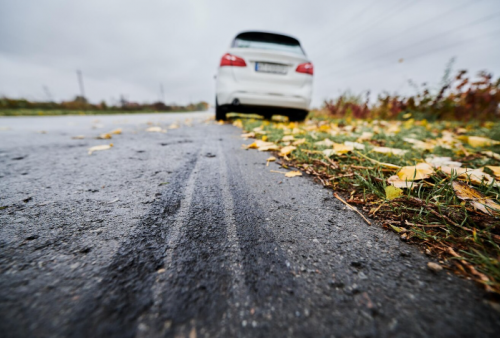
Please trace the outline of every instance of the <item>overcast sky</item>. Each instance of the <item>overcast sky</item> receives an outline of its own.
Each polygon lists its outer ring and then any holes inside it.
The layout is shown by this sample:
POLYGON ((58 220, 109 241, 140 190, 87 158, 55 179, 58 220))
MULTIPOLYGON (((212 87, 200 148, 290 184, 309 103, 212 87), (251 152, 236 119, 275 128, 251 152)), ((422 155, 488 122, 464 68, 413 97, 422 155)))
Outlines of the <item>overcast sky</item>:
POLYGON ((293 35, 299 39, 315 67, 314 104, 319 105, 323 99, 337 96, 341 91, 349 89, 356 93, 368 90, 376 94, 384 90, 406 94, 414 91, 408 82, 438 84, 450 57, 456 57, 454 69, 467 69, 475 74, 480 70, 487 70, 500 77, 500 0, 494 0, 289 0, 280 1, 262 0, 243 1, 195 0, 170 1, 164 0, 131 1, 127 0, 0 0, 0 95, 45 100, 50 95, 56 100, 70 100, 78 93, 76 69, 83 71, 86 95, 93 103, 105 99, 109 103, 116 102, 122 93, 131 101, 150 102, 160 99, 160 84, 164 85, 165 101, 183 103, 201 100, 214 101, 214 76, 220 60, 236 33, 246 30, 266 30, 293 35))

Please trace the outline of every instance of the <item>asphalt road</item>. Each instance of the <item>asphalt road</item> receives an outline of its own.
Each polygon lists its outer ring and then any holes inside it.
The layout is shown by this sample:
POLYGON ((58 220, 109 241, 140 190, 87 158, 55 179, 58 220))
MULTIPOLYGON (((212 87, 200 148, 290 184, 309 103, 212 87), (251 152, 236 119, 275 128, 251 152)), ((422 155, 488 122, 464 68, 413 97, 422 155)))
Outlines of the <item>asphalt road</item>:
POLYGON ((0 118, 0 316, 0 336, 5 337, 428 337, 500 337, 500 314, 489 305, 483 291, 470 282, 443 271, 435 274, 426 268, 428 257, 377 225, 370 226, 332 197, 332 193, 306 177, 287 178, 270 170, 281 170, 275 163, 265 166, 269 153, 241 150, 240 130, 232 126, 204 122, 209 113, 106 116, 0 118), (181 127, 162 133, 146 132, 147 122, 167 127, 177 120, 181 127), (123 135, 114 135, 112 140, 98 140, 93 137, 119 127, 123 129, 123 135), (88 147, 114 143, 111 149, 87 155, 88 147), (193 119, 191 127, 184 124, 185 118, 193 119), (77 135, 85 135, 86 139, 71 139, 77 135))

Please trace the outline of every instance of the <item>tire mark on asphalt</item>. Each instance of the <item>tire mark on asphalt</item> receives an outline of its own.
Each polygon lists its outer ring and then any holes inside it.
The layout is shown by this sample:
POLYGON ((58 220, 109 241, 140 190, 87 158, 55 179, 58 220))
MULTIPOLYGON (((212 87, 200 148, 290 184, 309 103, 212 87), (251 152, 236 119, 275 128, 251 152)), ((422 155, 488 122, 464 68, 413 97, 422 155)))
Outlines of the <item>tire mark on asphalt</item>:
POLYGON ((295 279, 286 256, 270 231, 266 230, 265 212, 261 209, 256 197, 249 193, 248 186, 239 168, 241 167, 236 157, 228 157, 227 166, 229 188, 234 202, 234 216, 242 260, 243 272, 245 279, 245 283, 250 299, 251 314, 253 319, 242 321, 244 335, 267 336, 272 328, 274 334, 285 335, 289 327, 286 323, 295 320, 298 313, 302 312, 305 307, 303 297, 299 292, 306 290, 301 279, 295 279))
MULTIPOLYGON (((228 308, 227 301, 229 297, 231 278, 230 264, 228 264, 229 249, 227 239, 224 208, 220 186, 220 162, 217 157, 200 158, 200 165, 203 169, 195 170, 195 181, 191 204, 187 213, 183 219, 179 214, 179 221, 182 225, 181 231, 178 242, 172 253, 170 266, 166 266, 164 281, 156 287, 161 293, 161 299, 158 303, 158 307, 149 315, 150 320, 139 327, 138 337, 179 336, 187 336, 192 332, 196 332, 200 336, 224 336, 224 329, 220 324, 228 308)), ((212 150, 210 146, 206 146, 205 151, 212 150)))
POLYGON ((176 215, 181 207, 187 182, 192 174, 197 162, 198 152, 190 156, 186 163, 177 170, 171 179, 168 188, 164 190, 160 200, 154 202, 150 211, 138 225, 129 239, 122 244, 99 284, 84 295, 82 300, 73 314, 67 336, 78 337, 131 337, 135 335, 137 318, 153 304, 153 296, 151 288, 154 283, 157 269, 162 268, 169 241, 167 241, 176 215))

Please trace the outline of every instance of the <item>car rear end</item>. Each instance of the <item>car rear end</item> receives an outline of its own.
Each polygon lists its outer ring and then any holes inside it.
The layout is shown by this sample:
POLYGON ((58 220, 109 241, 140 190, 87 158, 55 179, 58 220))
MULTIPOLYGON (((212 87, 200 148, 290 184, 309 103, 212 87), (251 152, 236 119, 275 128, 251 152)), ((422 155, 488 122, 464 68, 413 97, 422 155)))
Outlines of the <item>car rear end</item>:
POLYGON ((313 67, 304 52, 297 39, 284 35, 260 32, 244 32, 235 37, 231 47, 221 60, 217 78, 216 91, 216 97, 219 110, 247 113, 256 113, 270 116, 275 113, 287 115, 292 119, 304 119, 309 108, 312 94, 313 67))

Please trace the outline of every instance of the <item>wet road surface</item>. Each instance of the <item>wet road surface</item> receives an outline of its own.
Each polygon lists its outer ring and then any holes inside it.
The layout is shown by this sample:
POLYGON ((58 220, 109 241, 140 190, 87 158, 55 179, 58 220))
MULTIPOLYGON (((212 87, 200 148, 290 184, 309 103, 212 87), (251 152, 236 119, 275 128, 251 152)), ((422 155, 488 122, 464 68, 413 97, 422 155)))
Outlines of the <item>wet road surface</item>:
POLYGON ((232 126, 203 122, 210 113, 155 115, 0 118, 0 336, 5 337, 407 337, 499 337, 500 315, 488 305, 484 292, 470 282, 444 272, 436 274, 425 268, 429 258, 378 226, 367 226, 360 217, 333 198, 331 191, 324 189, 307 177, 286 178, 269 170, 282 170, 275 163, 265 166, 269 153, 241 150, 240 130, 232 126), (165 128, 177 121, 181 127, 162 133, 145 132, 152 122, 165 128), (112 141, 91 138, 118 127, 123 129, 123 135, 114 135, 112 141), (90 146, 114 143, 110 150, 86 154, 90 146), (85 135, 86 139, 71 139, 77 135, 85 135), (191 126, 185 125, 185 119, 193 120, 191 126))

